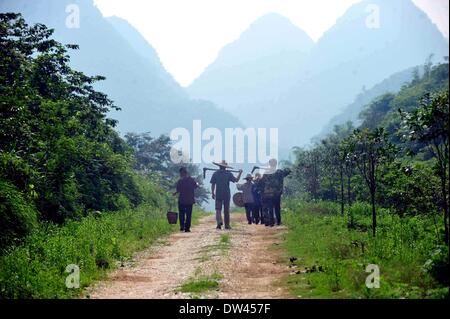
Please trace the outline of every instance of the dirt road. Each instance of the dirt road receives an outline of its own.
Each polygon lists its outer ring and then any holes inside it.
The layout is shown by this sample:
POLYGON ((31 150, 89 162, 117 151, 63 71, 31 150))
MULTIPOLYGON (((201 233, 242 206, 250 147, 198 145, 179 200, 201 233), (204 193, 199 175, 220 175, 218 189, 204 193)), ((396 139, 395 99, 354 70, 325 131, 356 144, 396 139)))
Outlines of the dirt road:
POLYGON ((107 280, 96 284, 86 291, 86 297, 94 298, 209 298, 289 298, 288 292, 280 283, 283 277, 289 274, 289 270, 285 263, 281 250, 277 248, 286 229, 282 227, 267 228, 261 225, 247 225, 244 214, 232 214, 232 231, 216 230, 213 216, 203 217, 197 226, 193 227, 191 233, 178 233, 170 235, 162 242, 136 255, 134 264, 122 267, 112 273, 107 280))

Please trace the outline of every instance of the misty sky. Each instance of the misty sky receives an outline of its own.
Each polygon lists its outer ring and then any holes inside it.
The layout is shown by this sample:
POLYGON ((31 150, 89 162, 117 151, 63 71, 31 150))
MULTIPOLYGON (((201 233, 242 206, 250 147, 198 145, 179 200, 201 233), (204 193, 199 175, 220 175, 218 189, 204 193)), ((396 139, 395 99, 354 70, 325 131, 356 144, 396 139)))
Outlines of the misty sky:
MULTIPOLYGON (((324 32, 331 27, 340 16, 353 4, 361 0, 204 0, 93 0, 105 16, 116 15, 127 20, 142 33, 157 51, 164 66, 175 78, 183 86, 189 85, 216 57, 220 49, 225 45, 233 41, 255 20, 262 15, 272 12, 277 12, 287 17, 296 25, 302 29, 317 41, 324 32)), ((412 0, 426 12, 448 39, 449 21, 449 0, 412 0)))

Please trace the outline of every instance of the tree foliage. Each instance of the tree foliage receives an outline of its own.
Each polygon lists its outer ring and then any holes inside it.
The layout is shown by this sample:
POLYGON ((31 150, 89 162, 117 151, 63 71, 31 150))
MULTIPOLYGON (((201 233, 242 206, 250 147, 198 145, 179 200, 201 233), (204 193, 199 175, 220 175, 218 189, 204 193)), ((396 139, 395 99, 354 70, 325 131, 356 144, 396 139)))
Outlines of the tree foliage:
POLYGON ((308 149, 294 149, 295 162, 291 163, 293 173, 289 179, 286 194, 300 196, 305 199, 339 201, 342 213, 349 211, 353 201, 371 202, 372 231, 375 235, 377 223, 377 206, 391 208, 401 216, 422 215, 435 215, 439 210, 443 212, 445 240, 448 246, 448 201, 449 153, 448 136, 449 132, 448 79, 448 63, 434 66, 427 62, 423 76, 416 75, 411 83, 405 84, 398 94, 383 94, 369 104, 360 115, 362 122, 356 130, 350 123, 335 128, 334 132, 308 149))
POLYGON ((197 204, 204 204, 208 199, 208 192, 203 185, 203 179, 198 166, 191 163, 174 163, 170 158, 172 143, 169 137, 165 135, 155 138, 148 133, 139 134, 133 133, 127 133, 125 137, 126 142, 134 151, 135 164, 134 165, 135 169, 157 181, 162 187, 168 191, 173 191, 176 183, 179 177, 179 168, 186 167, 190 175, 196 180, 200 187, 196 189, 195 196, 197 204))
MULTIPOLYGON (((41 24, 28 25, 18 13, 0 14, 0 182, 1 232, 0 249, 26 234, 32 225, 34 219, 62 223, 69 219, 78 219, 92 211, 113 210, 136 206, 146 200, 143 191, 150 180, 139 178, 133 168, 133 151, 114 129, 117 122, 107 117, 108 111, 119 109, 106 95, 94 89, 95 83, 105 79, 100 76, 88 76, 70 67, 68 50, 78 48, 74 45, 64 46, 51 38, 54 31, 41 24)), ((153 163, 157 163, 159 159, 154 157, 153 163)), ((148 167, 153 170, 159 167, 148 167)))

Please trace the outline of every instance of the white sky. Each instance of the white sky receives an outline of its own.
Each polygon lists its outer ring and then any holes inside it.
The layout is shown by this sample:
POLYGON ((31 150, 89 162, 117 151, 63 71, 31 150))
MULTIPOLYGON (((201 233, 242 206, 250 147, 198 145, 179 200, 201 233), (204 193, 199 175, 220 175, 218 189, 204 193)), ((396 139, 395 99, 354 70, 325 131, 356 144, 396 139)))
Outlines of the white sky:
MULTIPOLYGON (((105 17, 115 15, 125 19, 138 29, 141 33, 156 50, 164 66, 182 86, 188 86, 215 59, 218 53, 223 46, 233 41, 255 20, 262 15, 272 12, 277 12, 287 17, 296 25, 305 31, 315 41, 353 4, 361 0, 93 0, 105 17)), ((449 21, 449 0, 412 0, 427 13, 448 39, 449 21)))

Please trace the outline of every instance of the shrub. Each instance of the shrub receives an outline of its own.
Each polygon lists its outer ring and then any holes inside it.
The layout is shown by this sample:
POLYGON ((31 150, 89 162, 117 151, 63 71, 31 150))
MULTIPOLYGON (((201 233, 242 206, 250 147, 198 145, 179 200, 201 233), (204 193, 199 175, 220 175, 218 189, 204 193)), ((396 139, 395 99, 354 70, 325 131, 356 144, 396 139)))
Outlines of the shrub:
POLYGON ((436 248, 439 239, 433 215, 401 216, 391 210, 379 208, 378 233, 374 239, 369 230, 371 224, 370 205, 363 203, 354 203, 347 213, 353 217, 355 228, 348 227, 349 218, 338 213, 330 214, 318 214, 317 207, 333 207, 323 203, 303 203, 299 200, 289 199, 286 203, 285 222, 289 229, 286 238, 285 246, 290 256, 298 258, 297 266, 307 269, 296 276, 290 276, 288 283, 295 296, 318 298, 445 298, 446 294, 442 287, 448 284, 448 247, 444 246, 436 248), (381 289, 367 289, 364 281, 369 274, 364 271, 369 264, 379 265, 381 276, 381 289), (429 252, 435 250, 430 258, 429 252))
POLYGON ((448 247, 444 246, 440 246, 434 249, 430 255, 430 258, 426 261, 424 265, 424 269, 429 272, 438 283, 444 286, 449 286, 449 252, 448 247))
POLYGON ((10 245, 18 241, 35 227, 37 223, 37 212, 34 206, 28 203, 23 194, 14 186, 10 183, 0 179, 0 253, 6 249, 10 245))
POLYGON ((50 223, 43 223, 30 235, 26 237, 23 244, 9 250, 7 254, 0 257, 0 299, 5 298, 67 298, 80 296, 81 289, 104 276, 105 270, 116 267, 116 261, 124 260, 131 257, 134 252, 147 247, 160 236, 175 230, 177 228, 168 224, 162 210, 149 205, 143 205, 136 209, 129 209, 116 212, 88 216, 79 221, 69 221, 63 226, 57 226, 50 223), (68 275, 65 271, 69 264, 77 264, 80 269, 80 289, 68 289, 65 285, 65 280, 68 275))

